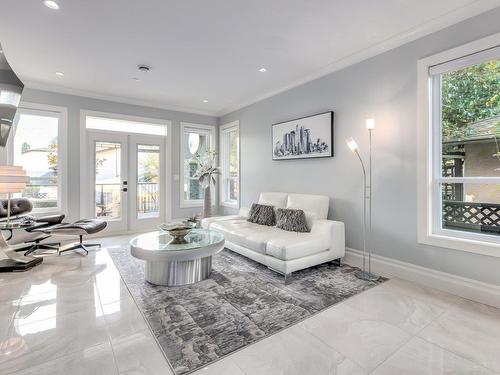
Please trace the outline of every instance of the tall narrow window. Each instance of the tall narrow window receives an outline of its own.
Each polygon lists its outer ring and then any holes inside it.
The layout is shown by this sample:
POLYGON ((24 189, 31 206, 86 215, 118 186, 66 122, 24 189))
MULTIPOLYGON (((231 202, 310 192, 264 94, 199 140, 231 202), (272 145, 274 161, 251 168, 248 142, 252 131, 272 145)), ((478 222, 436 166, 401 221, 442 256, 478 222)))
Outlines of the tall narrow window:
POLYGON ((430 111, 429 118, 429 174, 429 218, 428 231, 431 236, 436 235, 445 238, 479 241, 486 243, 500 243, 500 47, 493 47, 452 59, 447 58, 443 63, 428 66, 429 98, 430 111))
POLYGON ((220 126, 220 139, 219 143, 220 147, 221 176, 220 189, 221 205, 236 208, 239 206, 239 150, 239 122, 237 121, 220 126))
POLYGON ((197 166, 197 162, 196 157, 198 156, 203 159, 206 155, 207 151, 214 150, 214 127, 212 126, 181 123, 181 169, 182 173, 181 186, 181 207, 198 206, 202 205, 204 194, 203 187, 196 176, 197 166))
POLYGON ((137 144, 137 199, 137 218, 156 218, 160 216, 160 145, 147 145, 137 144))
POLYGON ((30 178, 30 182, 22 193, 16 195, 30 199, 35 211, 56 211, 61 210, 61 175, 63 171, 60 152, 61 148, 60 129, 62 118, 61 113, 52 111, 38 110, 20 108, 17 113, 12 144, 12 160, 14 165, 23 166, 30 178))
POLYGON ((436 193, 441 200, 436 209, 440 210, 441 229, 480 233, 496 236, 500 235, 500 77, 500 59, 478 54, 475 61, 462 61, 431 68, 433 84, 433 96, 435 126, 440 138, 436 161, 440 160, 440 174, 436 173, 436 193))

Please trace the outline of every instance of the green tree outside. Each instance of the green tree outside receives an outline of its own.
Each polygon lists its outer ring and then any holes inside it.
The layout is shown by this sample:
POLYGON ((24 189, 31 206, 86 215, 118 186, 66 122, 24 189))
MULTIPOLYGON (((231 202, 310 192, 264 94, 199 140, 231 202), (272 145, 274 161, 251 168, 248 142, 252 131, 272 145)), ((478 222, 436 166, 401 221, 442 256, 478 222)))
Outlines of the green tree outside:
POLYGON ((465 137, 466 124, 467 125, 477 121, 500 115, 500 60, 493 60, 488 62, 447 73, 442 75, 442 118, 443 138, 453 139, 465 137))

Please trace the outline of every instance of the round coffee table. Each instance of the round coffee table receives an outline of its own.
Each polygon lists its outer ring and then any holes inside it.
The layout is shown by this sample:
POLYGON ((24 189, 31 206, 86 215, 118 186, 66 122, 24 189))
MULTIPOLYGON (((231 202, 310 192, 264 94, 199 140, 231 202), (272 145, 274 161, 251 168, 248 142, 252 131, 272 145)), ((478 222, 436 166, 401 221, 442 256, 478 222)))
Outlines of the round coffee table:
POLYGON ((223 249, 225 241, 223 235, 214 231, 203 229, 193 229, 185 238, 185 243, 176 243, 168 233, 160 231, 143 234, 133 238, 130 242, 131 255, 139 259, 145 260, 145 279, 149 282, 156 285, 177 286, 195 283, 209 277, 212 267, 212 256, 223 249))

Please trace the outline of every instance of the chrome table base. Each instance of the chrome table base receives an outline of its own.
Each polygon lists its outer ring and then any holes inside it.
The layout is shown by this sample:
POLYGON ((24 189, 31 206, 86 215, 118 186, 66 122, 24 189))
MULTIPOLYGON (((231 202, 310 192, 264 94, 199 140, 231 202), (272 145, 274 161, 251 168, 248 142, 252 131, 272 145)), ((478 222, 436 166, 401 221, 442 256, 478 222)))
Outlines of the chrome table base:
POLYGON ((184 261, 174 261, 170 262, 164 261, 153 261, 155 262, 146 261, 145 270, 145 279, 149 282, 156 285, 171 286, 178 286, 196 283, 209 277, 212 269, 212 256, 184 261))

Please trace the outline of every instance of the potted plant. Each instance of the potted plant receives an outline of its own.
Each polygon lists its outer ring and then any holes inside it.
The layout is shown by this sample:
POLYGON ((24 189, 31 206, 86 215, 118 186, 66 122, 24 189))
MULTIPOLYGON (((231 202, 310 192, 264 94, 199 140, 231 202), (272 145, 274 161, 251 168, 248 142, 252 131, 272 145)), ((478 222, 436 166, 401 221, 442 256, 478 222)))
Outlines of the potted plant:
POLYGON ((204 153, 206 154, 202 157, 197 153, 195 157, 197 164, 197 170, 194 176, 197 178, 201 185, 204 190, 204 198, 203 217, 206 218, 211 216, 211 189, 212 183, 215 187, 216 183, 215 175, 220 174, 220 168, 214 165, 217 157, 217 153, 210 150, 204 153))

